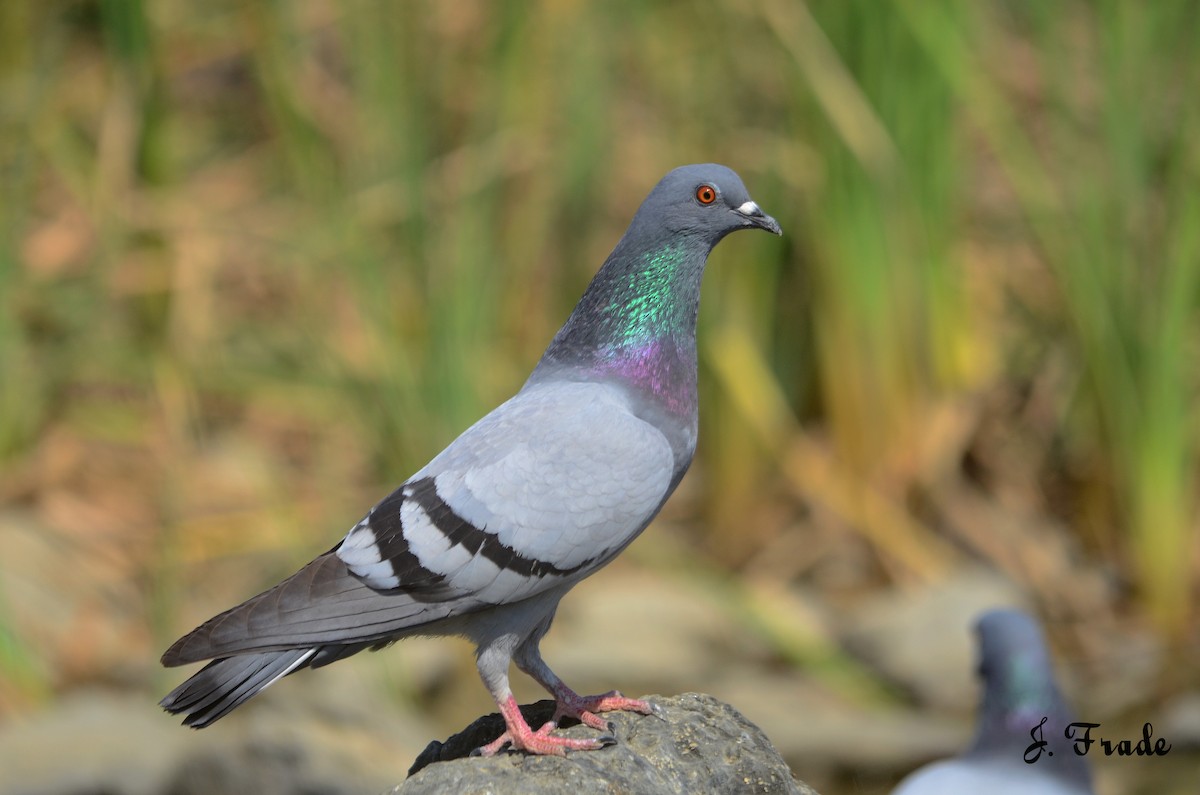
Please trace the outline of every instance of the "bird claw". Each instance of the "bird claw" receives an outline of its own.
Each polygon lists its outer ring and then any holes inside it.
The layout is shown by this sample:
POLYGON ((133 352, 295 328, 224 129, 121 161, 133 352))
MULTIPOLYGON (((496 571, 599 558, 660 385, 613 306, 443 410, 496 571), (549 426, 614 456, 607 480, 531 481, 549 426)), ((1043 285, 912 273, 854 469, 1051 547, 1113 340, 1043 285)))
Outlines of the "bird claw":
POLYGON ((556 692, 556 709, 552 719, 535 731, 525 721, 511 696, 500 705, 507 724, 507 730, 495 740, 472 751, 471 756, 492 756, 504 750, 523 751, 531 754, 564 756, 569 751, 596 750, 617 744, 616 725, 613 721, 602 719, 596 713, 615 711, 632 711, 665 719, 665 712, 655 704, 642 700, 628 698, 616 691, 594 696, 582 696, 564 687, 556 692), (551 735, 563 717, 571 717, 590 727, 604 733, 594 738, 569 738, 551 735))
POLYGON ((483 746, 477 747, 470 752, 469 756, 474 757, 488 757, 493 756, 509 747, 513 745, 512 737, 511 733, 506 731, 494 741, 483 746))
POLYGON ((521 751, 536 755, 546 755, 565 756, 568 751, 595 750, 617 743, 611 731, 597 738, 573 738, 557 736, 550 733, 558 727, 558 715, 534 731, 521 714, 515 700, 510 696, 499 704, 507 729, 495 740, 472 751, 471 756, 493 756, 504 750, 521 751))
POLYGON ((561 691, 555 693, 557 702, 555 718, 572 717, 593 728, 611 733, 615 731, 615 725, 610 721, 604 721, 596 713, 619 711, 630 711, 664 718, 663 712, 657 706, 644 700, 627 698, 615 690, 600 695, 590 696, 581 696, 564 687, 561 691))
POLYGON ((513 735, 507 732, 495 741, 472 751, 469 756, 492 756, 505 750, 512 751, 522 751, 535 755, 565 756, 568 751, 587 751, 596 750, 616 744, 617 738, 611 735, 605 735, 595 738, 572 738, 556 736, 540 730, 523 736, 513 735))

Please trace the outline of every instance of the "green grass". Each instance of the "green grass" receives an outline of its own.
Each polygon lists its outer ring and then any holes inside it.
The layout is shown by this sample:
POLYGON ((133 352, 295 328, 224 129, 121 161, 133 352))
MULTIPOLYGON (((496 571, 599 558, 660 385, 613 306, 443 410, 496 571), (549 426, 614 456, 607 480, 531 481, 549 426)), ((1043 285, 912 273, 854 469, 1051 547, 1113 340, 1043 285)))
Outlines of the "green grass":
POLYGON ((1191 405, 1196 393, 1197 278, 1200 274, 1197 132, 1197 111, 1188 98, 1200 87, 1200 75, 1183 65, 1195 51, 1194 29, 1200 18, 1192 4, 1168 2, 1145 7, 1109 2, 1088 6, 991 8, 975 23, 978 28, 1028 36, 1030 69, 1043 86, 1041 106, 1023 115, 1001 88, 1003 66, 971 41, 980 34, 944 15, 906 4, 914 33, 924 41, 1008 178, 1032 241, 1053 277, 1061 304, 1047 331, 1070 348, 1082 382, 1064 439, 1081 456, 1098 460, 1100 490, 1113 484, 1112 511, 1093 532, 1122 534, 1133 559, 1132 575, 1141 588, 1142 601, 1163 628, 1186 628, 1194 589, 1196 437, 1191 405))

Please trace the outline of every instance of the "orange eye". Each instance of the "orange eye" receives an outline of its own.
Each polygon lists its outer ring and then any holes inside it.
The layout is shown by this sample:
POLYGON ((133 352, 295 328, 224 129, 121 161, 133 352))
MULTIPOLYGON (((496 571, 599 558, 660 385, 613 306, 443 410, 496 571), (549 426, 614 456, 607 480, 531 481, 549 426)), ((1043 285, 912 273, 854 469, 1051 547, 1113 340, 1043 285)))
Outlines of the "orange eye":
POLYGON ((706 184, 698 187, 696 191, 696 199, 702 204, 707 205, 712 204, 715 200, 717 195, 715 189, 711 186, 706 184))

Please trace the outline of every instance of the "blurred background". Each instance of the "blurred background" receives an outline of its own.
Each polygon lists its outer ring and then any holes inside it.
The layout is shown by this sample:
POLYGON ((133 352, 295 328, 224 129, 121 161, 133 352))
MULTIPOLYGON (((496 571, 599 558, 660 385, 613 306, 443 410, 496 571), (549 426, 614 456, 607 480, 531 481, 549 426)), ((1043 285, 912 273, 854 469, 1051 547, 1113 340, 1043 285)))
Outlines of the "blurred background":
MULTIPOLYGON (((764 727, 798 776, 826 793, 883 793, 910 768, 968 744, 976 697, 972 621, 983 608, 1019 604, 1042 619, 1076 713, 1111 737, 1138 737, 1147 720, 1174 745, 1167 758, 1094 758, 1100 793, 1194 793, 1200 743, 1196 394, 1200 368, 1200 8, 1194 2, 912 2, 753 0, 554 2, 4 0, 0 7, 0 763, 2 793, 375 792, 400 780, 417 751, 492 709, 464 642, 416 641, 287 680, 206 733, 185 732, 154 703, 188 672, 160 670, 157 657, 175 637, 324 552, 373 503, 519 386, 652 185, 672 166, 713 160, 733 167, 786 236, 735 235, 710 258, 700 319, 701 439, 695 466, 658 521, 621 559, 572 593, 544 647, 549 662, 580 691, 712 692, 764 727)), ((520 698, 542 697, 522 678, 520 698)))

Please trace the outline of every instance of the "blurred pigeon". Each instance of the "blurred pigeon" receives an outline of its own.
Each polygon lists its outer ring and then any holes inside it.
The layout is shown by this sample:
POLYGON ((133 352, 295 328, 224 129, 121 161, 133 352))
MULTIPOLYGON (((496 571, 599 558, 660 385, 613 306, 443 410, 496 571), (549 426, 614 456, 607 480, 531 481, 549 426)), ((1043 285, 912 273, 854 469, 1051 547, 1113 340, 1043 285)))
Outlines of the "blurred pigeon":
POLYGON ((979 672, 985 687, 973 745, 958 758, 932 763, 913 772, 894 789, 892 795, 1009 795, 1089 795, 1093 792, 1090 774, 1084 758, 1075 754, 1062 732, 1073 719, 1055 684, 1050 657, 1037 623, 1026 614, 1013 610, 993 610, 982 615, 977 623, 980 652, 979 672), (1040 749, 1030 748, 1039 739, 1047 743, 1040 749), (1030 733, 1040 725, 1036 738, 1030 733))
POLYGON ((187 714, 183 724, 199 728, 211 724, 266 687, 303 668, 313 668, 414 635, 460 635, 475 642, 479 673, 506 721, 507 732, 478 751, 489 756, 507 746, 540 755, 596 749, 615 742, 610 724, 595 713, 620 709, 652 714, 652 705, 618 693, 582 697, 566 686, 543 661, 538 647, 565 592, 615 558, 650 522, 680 481, 692 460, 697 434, 696 320, 703 272, 709 253, 729 232, 758 228, 781 235, 780 225, 751 200, 739 176, 724 166, 708 164, 675 168, 656 185, 519 392, 470 428, 390 495, 383 499, 333 548, 275 587, 213 618, 173 644, 161 658, 166 666, 214 660, 161 700, 166 711, 187 714), (558 704, 554 720, 534 732, 522 717, 508 684, 510 661, 552 693, 558 704), (569 739, 549 734, 566 715, 607 733, 599 738, 569 739))

